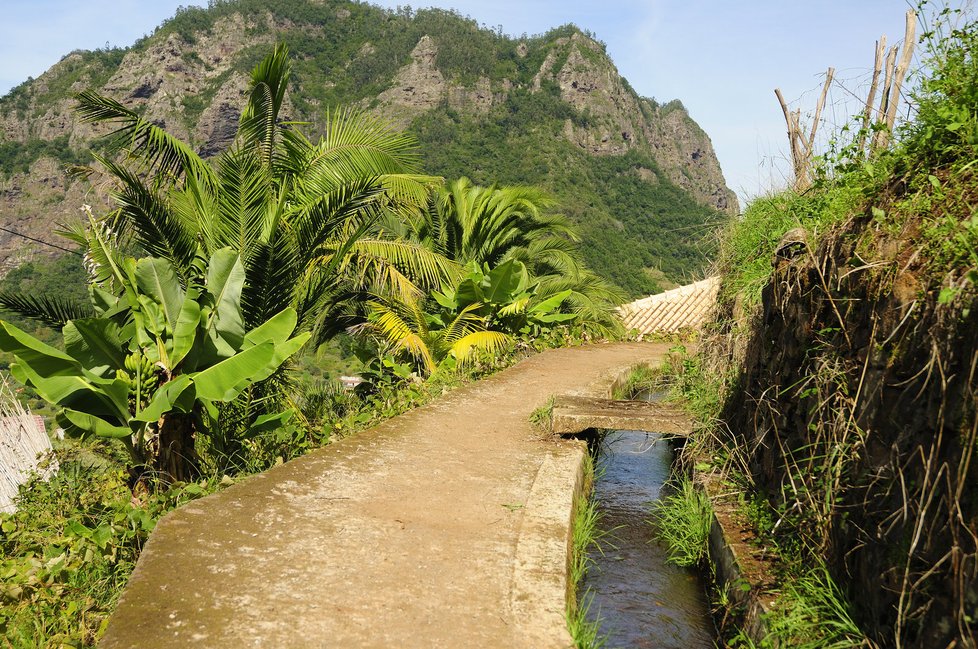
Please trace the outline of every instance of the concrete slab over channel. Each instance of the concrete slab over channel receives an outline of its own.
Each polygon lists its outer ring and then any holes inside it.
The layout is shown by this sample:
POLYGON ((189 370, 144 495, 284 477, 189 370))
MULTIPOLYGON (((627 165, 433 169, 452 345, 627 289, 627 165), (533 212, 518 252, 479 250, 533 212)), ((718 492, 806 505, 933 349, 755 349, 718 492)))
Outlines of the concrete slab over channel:
POLYGON ((667 345, 626 343, 557 350, 540 354, 494 376, 448 394, 435 402, 183 507, 163 518, 148 542, 100 646, 106 649, 137 647, 502 647, 553 648, 571 646, 564 619, 571 510, 584 450, 581 442, 542 440, 529 423, 529 415, 552 395, 569 393, 606 397, 613 378, 630 365, 657 363, 667 353, 667 345))
POLYGON ((687 437, 692 426, 689 418, 680 410, 669 404, 622 400, 614 400, 574 395, 563 395, 556 397, 552 414, 552 429, 555 434, 565 435, 578 433, 591 428, 653 431, 673 436, 687 437))

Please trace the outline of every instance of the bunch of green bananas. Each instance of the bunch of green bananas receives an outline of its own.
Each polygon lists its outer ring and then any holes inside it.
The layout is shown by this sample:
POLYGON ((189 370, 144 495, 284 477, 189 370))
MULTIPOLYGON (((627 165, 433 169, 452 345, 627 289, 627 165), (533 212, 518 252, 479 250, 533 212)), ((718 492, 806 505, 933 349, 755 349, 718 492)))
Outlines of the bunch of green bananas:
POLYGON ((139 407, 144 407, 159 385, 160 379, 156 365, 139 352, 135 352, 126 356, 124 362, 125 369, 119 369, 115 372, 117 378, 126 382, 129 387, 129 402, 130 408, 134 413, 137 405, 136 403, 137 393, 140 399, 139 407))

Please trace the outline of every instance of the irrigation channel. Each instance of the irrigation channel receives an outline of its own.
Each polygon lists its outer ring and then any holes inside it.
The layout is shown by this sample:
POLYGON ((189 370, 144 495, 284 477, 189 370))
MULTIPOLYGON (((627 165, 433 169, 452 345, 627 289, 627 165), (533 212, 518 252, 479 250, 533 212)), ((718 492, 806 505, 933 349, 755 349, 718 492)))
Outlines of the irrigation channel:
POLYGON ((620 430, 607 432, 597 449, 594 495, 601 517, 598 530, 606 532, 598 547, 593 546, 588 550, 593 563, 579 591, 582 597, 591 599, 586 617, 599 622, 599 637, 605 638, 608 649, 630 648, 689 649, 713 647, 715 631, 702 581, 696 571, 668 564, 666 549, 653 538, 653 529, 648 522, 652 502, 658 499, 671 470, 673 452, 668 441, 657 433, 620 430))

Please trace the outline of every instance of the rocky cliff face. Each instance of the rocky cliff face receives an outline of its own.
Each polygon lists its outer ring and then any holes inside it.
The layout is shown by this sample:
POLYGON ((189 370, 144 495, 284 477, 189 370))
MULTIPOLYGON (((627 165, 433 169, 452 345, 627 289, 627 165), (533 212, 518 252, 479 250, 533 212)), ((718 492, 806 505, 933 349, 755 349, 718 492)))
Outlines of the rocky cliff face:
MULTIPOLYGON (((574 29, 564 36, 516 41, 478 29, 472 22, 444 12, 414 16, 388 13, 366 5, 335 1, 287 3, 288 7, 255 8, 253 2, 238 0, 215 11, 189 10, 124 52, 70 54, 47 72, 0 100, 0 140, 29 150, 57 138, 67 138, 67 146, 78 158, 104 134, 74 119, 72 94, 91 87, 132 106, 179 137, 191 141, 205 157, 218 153, 232 141, 246 92, 248 70, 277 39, 300 44, 292 47, 303 79, 292 92, 295 103, 285 109, 288 115, 315 123, 323 108, 338 102, 359 104, 406 128, 430 111, 445 108, 489 123, 514 91, 555 92, 576 116, 565 121, 560 135, 591 157, 621 156, 635 150, 651 156, 657 169, 635 169, 642 181, 654 186, 661 177, 685 191, 700 205, 735 214, 736 198, 726 186, 708 137, 677 102, 663 106, 638 96, 621 77, 601 45, 574 29), (463 49, 468 37, 486 39, 494 45, 491 53, 463 49), (467 56, 483 62, 466 70, 467 56), (204 26, 187 27, 189 15, 204 26)), ((51 224, 71 218, 79 210, 81 197, 93 204, 98 187, 81 187, 58 171, 58 163, 50 158, 7 173, 0 186, 0 220, 31 236, 50 232, 51 224)), ((0 272, 32 253, 33 244, 0 232, 0 272)))

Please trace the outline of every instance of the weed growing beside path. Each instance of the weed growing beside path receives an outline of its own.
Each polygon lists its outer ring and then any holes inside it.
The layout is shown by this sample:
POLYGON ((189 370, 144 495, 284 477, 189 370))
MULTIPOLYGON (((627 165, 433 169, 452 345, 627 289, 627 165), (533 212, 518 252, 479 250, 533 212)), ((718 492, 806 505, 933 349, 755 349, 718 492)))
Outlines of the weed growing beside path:
POLYGON ((600 625, 599 616, 589 615, 593 597, 587 592, 579 593, 579 589, 582 585, 593 562, 589 555, 589 550, 593 547, 600 550, 600 542, 605 533, 600 528, 601 514, 593 497, 594 482, 596 478, 593 456, 588 452, 585 456, 583 469, 584 483, 574 505, 574 518, 572 526, 572 543, 569 579, 571 587, 566 613, 568 628, 577 649, 598 649, 604 646, 605 641, 600 635, 600 625))

